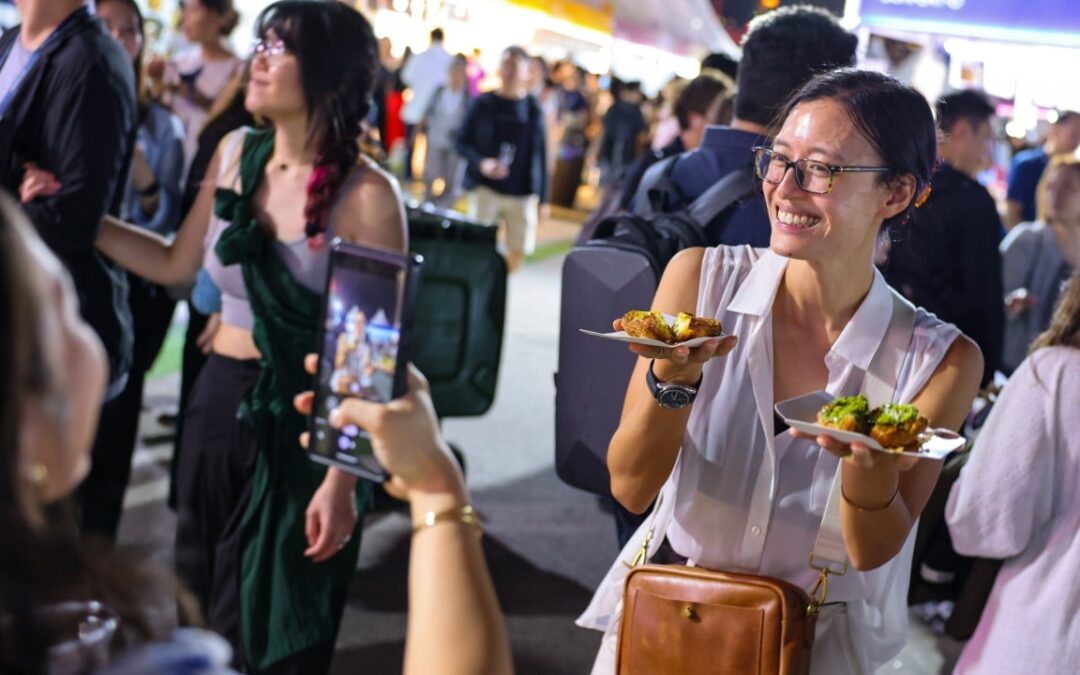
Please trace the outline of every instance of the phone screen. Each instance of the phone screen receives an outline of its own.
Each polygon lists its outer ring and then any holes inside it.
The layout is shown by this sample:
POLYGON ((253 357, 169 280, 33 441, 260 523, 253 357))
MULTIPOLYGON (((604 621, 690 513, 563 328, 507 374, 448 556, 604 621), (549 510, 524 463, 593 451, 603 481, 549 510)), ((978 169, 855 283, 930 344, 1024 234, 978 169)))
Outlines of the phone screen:
POLYGON ((311 423, 311 455, 314 460, 331 464, 376 480, 386 478, 373 455, 368 435, 358 426, 347 426, 339 430, 329 424, 329 415, 346 399, 352 397, 385 404, 405 392, 405 365, 402 361, 403 333, 408 325, 407 316, 411 266, 409 258, 351 245, 336 244, 332 252, 321 340, 314 407, 311 423))

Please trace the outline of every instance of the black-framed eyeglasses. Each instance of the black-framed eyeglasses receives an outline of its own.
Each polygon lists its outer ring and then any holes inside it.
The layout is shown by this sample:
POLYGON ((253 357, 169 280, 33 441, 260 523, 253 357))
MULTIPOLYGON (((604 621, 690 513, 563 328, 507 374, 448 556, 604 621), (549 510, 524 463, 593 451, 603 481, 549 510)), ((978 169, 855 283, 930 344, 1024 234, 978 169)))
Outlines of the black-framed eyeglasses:
POLYGON ((769 148, 760 146, 753 148, 755 172, 759 179, 772 184, 780 184, 789 169, 794 168, 797 185, 804 191, 815 194, 827 194, 831 191, 836 173, 886 173, 892 170, 887 167, 849 166, 833 165, 809 159, 792 160, 769 148))

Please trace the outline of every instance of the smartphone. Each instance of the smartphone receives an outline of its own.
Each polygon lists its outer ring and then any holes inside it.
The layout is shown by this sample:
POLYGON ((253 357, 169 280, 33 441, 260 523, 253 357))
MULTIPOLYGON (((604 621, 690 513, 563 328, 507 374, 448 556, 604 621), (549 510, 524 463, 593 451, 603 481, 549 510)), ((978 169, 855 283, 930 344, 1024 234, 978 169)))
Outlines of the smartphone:
POLYGON ((357 398, 385 404, 406 392, 413 310, 422 262, 422 257, 358 245, 335 239, 331 244, 329 271, 323 309, 313 411, 309 423, 310 439, 308 452, 311 459, 374 481, 384 481, 388 476, 374 456, 369 436, 361 427, 347 426, 339 430, 329 424, 330 414, 347 398, 357 398))

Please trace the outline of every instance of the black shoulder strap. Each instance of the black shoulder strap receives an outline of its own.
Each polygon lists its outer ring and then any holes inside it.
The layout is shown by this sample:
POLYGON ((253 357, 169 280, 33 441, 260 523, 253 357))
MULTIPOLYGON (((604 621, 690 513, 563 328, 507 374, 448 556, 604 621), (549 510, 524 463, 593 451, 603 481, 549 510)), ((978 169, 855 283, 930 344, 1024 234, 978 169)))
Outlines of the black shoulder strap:
POLYGON ((445 88, 445 85, 438 85, 432 94, 430 98, 423 114, 422 121, 427 122, 433 112, 436 108, 445 88))
POLYGON ((726 175, 698 197, 687 209, 688 213, 694 221, 702 227, 708 226, 715 218, 750 192, 757 186, 753 175, 749 170, 739 169, 726 175))
POLYGON ((634 199, 634 213, 644 218, 664 211, 664 199, 666 195, 673 194, 678 199, 684 201, 684 196, 671 177, 678 159, 682 155, 675 155, 655 162, 645 172, 636 191, 634 199))

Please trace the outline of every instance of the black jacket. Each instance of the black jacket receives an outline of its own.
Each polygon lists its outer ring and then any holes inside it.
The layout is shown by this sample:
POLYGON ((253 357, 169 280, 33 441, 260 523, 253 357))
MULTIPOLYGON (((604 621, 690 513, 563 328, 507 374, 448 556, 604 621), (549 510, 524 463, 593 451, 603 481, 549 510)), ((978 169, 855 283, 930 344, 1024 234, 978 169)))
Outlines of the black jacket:
POLYGON ((482 185, 502 194, 520 196, 536 194, 544 201, 547 196, 547 165, 544 123, 539 103, 531 94, 517 101, 507 99, 494 92, 488 92, 472 100, 458 134, 456 149, 467 162, 463 185, 467 191, 482 185), (509 176, 501 180, 493 180, 482 176, 479 166, 484 158, 499 158, 503 144, 513 145, 516 149, 509 176), (519 121, 524 131, 518 138, 499 138, 499 118, 509 114, 519 121))
MULTIPOLYGON (((40 236, 65 265, 73 277, 83 317, 100 336, 108 354, 113 391, 126 375, 131 361, 132 334, 125 273, 95 249, 94 244, 103 216, 116 204, 125 182, 136 115, 133 67, 124 52, 106 32, 97 18, 86 14, 65 38, 49 45, 24 78, 7 113, 0 121, 0 186, 17 195, 25 163, 32 162, 55 175, 63 187, 56 195, 23 205, 40 236)), ((17 27, 0 36, 0 54, 6 54, 19 33, 17 27)))
POLYGON ((908 225, 897 228, 887 262, 882 269, 887 281, 913 303, 952 323, 977 343, 983 354, 985 365, 983 382, 987 384, 1001 364, 1004 324, 1003 284, 999 249, 1002 227, 993 199, 981 183, 943 163, 933 178, 931 196, 908 225))

